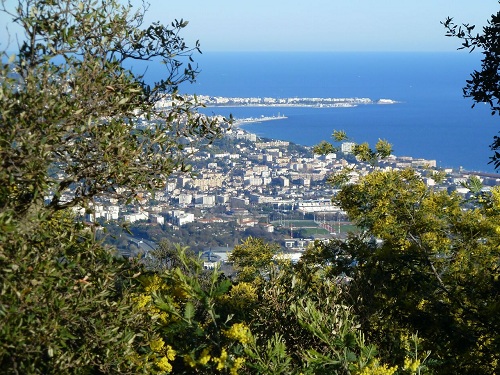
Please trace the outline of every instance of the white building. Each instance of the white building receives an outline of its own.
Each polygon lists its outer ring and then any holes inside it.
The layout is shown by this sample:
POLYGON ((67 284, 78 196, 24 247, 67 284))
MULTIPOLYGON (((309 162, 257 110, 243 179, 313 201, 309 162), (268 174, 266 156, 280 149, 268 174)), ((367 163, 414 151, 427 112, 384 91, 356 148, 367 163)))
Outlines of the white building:
POLYGON ((123 220, 132 223, 139 221, 143 221, 148 220, 149 216, 147 213, 143 212, 137 212, 139 213, 134 213, 126 215, 124 215, 123 220))
POLYGON ((310 200, 298 202, 298 211, 305 213, 322 212, 336 212, 341 211, 339 207, 333 205, 330 199, 319 199, 317 200, 310 200))
POLYGON ((263 179, 259 177, 248 177, 250 178, 245 178, 244 181, 245 185, 254 186, 259 186, 263 184, 263 179))
POLYGON ((280 176, 279 178, 279 182, 280 186, 287 187, 290 185, 290 182, 288 178, 284 176, 280 176))
POLYGON ((208 195, 203 194, 199 195, 196 195, 194 199, 195 204, 200 205, 202 205, 206 207, 211 207, 215 205, 215 196, 213 195, 208 195))
POLYGON ((150 216, 150 220, 152 223, 156 223, 162 225, 164 224, 164 217, 160 215, 156 214, 151 214, 150 216))
POLYGON ((354 149, 355 145, 355 143, 351 142, 345 142, 341 144, 341 151, 344 153, 352 153, 354 149))
POLYGON ((175 223, 179 226, 185 225, 185 224, 189 223, 194 222, 195 216, 194 218, 194 214, 190 213, 183 213, 178 216, 174 217, 174 223, 175 223))
POLYGON ((166 182, 165 188, 165 192, 171 192, 175 190, 177 183, 178 182, 174 182, 172 181, 167 183, 166 182))
POLYGON ((241 197, 231 197, 230 200, 230 204, 232 208, 244 208, 244 207, 249 205, 249 198, 241 197))
POLYGON ((216 195, 216 203, 219 204, 224 204, 228 202, 229 200, 229 196, 227 194, 223 194, 221 195, 216 195))
POLYGON ((192 203, 193 196, 190 194, 179 194, 178 198, 179 200, 179 205, 183 206, 188 205, 192 203))

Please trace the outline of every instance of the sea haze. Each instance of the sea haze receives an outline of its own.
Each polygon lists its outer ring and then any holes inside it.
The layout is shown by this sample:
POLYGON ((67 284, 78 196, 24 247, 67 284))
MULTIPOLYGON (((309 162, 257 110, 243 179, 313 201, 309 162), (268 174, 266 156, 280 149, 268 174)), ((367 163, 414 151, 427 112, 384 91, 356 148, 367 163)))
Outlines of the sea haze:
MULTIPOLYGON (((462 88, 473 70, 480 68, 481 55, 461 51, 445 53, 221 53, 206 53, 196 58, 201 71, 195 84, 182 87, 182 92, 216 96, 241 97, 368 97, 374 100, 385 98, 396 100, 401 103, 393 105, 367 105, 350 108, 210 108, 206 112, 225 115, 231 113, 237 118, 285 114, 287 119, 245 125, 245 129, 261 136, 291 141, 303 145, 313 145, 322 140, 329 140, 333 130, 345 130, 355 142, 368 142, 373 145, 380 137, 392 143, 396 155, 435 159, 443 167, 462 167, 469 170, 484 171, 494 171, 492 165, 488 164, 492 151, 488 148, 498 131, 498 117, 491 116, 488 106, 481 104, 471 109, 472 101, 462 97, 462 88)), ((159 74, 150 67, 149 74, 159 74)))

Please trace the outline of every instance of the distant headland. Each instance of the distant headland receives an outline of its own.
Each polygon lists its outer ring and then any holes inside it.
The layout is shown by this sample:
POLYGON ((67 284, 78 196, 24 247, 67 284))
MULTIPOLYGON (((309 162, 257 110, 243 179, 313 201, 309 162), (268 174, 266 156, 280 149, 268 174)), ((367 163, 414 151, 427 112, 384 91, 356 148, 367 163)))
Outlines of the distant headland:
POLYGON ((289 118, 282 114, 278 113, 278 115, 268 116, 252 117, 242 118, 236 118, 232 125, 235 127, 252 123, 269 121, 286 119, 289 118))
POLYGON ((201 104, 207 107, 307 107, 318 108, 355 107, 359 105, 368 105, 372 104, 385 105, 396 104, 400 102, 390 99, 383 99, 373 100, 369 98, 285 98, 259 97, 241 98, 243 97, 224 97, 201 95, 196 97, 197 101, 201 104))

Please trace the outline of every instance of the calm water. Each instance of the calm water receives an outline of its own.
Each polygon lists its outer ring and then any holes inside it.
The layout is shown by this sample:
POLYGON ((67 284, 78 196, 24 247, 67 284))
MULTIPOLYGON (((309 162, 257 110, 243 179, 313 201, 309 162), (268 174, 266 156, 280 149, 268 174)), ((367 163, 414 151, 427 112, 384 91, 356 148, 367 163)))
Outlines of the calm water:
MULTIPOLYGON (((373 105, 350 108, 234 108, 228 109, 212 108, 207 111, 225 115, 231 113, 236 117, 257 117, 263 115, 285 114, 288 118, 283 120, 251 124, 244 127, 249 131, 265 137, 286 140, 305 145, 313 145, 324 139, 329 141, 333 129, 345 130, 354 141, 375 143, 380 137, 394 144, 394 154, 435 159, 440 166, 460 166, 472 170, 493 171, 493 167, 488 164, 490 154, 489 145, 498 129, 499 119, 491 116, 487 106, 481 104, 471 110, 472 101, 462 97, 462 88, 473 69, 480 67, 480 55, 463 52, 445 53, 206 53, 196 58, 202 71, 196 83, 182 88, 183 92, 219 96, 261 97, 368 97, 372 99, 387 98, 398 100, 400 104, 383 106, 373 105)), ((150 67, 148 73, 155 76, 159 73, 150 67)))

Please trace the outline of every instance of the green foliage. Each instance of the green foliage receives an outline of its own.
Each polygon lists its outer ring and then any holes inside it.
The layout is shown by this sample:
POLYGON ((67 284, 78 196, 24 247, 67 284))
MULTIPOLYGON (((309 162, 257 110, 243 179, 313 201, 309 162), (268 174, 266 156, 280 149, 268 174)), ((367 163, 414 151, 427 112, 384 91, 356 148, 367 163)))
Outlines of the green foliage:
POLYGON ((276 332, 265 344, 258 346, 254 341, 252 344, 246 351, 252 361, 249 367, 255 370, 255 373, 264 374, 270 374, 277 375, 286 373, 289 374, 295 373, 291 364, 291 359, 286 350, 286 346, 281 336, 276 332))
POLYGON ((143 11, 134 12, 130 5, 125 6, 116 1, 81 2, 73 0, 50 2, 38 0, 20 0, 12 17, 23 29, 25 34, 20 36, 20 49, 16 56, 0 66, 0 106, 2 133, 0 147, 2 199, 0 206, 26 210, 32 203, 41 201, 47 192, 51 191, 50 207, 55 210, 84 204, 94 196, 106 195, 126 200, 134 197, 138 190, 162 187, 166 177, 175 170, 186 170, 182 140, 187 137, 213 139, 221 132, 216 122, 194 112, 194 104, 177 95, 177 88, 180 83, 194 80, 197 72, 190 64, 182 71, 182 58, 189 58, 199 47, 188 48, 178 34, 187 22, 175 20, 169 28, 157 23, 142 29, 143 11), (151 86, 144 82, 142 75, 134 73, 125 67, 131 61, 163 60, 165 68, 165 78, 151 86), (165 100, 165 108, 157 106, 160 100, 165 100))
POLYGON ((181 266, 170 268, 159 274, 153 273, 142 276, 143 290, 135 296, 135 309, 149 315, 154 334, 150 336, 150 346, 143 349, 133 360, 145 371, 159 371, 164 367, 176 374, 190 374, 195 373, 212 374, 217 372, 226 373, 230 371, 238 371, 244 364, 243 348, 251 339, 251 332, 246 324, 233 320, 234 315, 228 310, 230 295, 231 282, 216 270, 212 272, 204 271, 199 260, 186 254, 187 249, 181 247, 177 257, 181 266), (153 343, 163 343, 158 346, 153 343))
MULTIPOLYGON (((194 80, 197 71, 190 63, 183 65, 199 47, 188 48, 178 33, 188 24, 181 19, 166 27, 158 23, 142 29, 144 9, 136 10, 117 1, 74 1, 20 0, 13 6, 2 0, 0 11, 9 14, 24 33, 17 35, 20 50, 8 60, 4 51, 0 68, 0 237, 0 366, 6 374, 32 373, 49 374, 138 373, 143 365, 133 360, 148 342, 150 317, 142 311, 131 309, 141 268, 137 265, 114 258, 110 251, 96 242, 96 228, 76 223, 68 208, 89 206, 89 202, 98 197, 110 197, 125 201, 133 199, 139 191, 162 187, 171 171, 186 171, 184 147, 187 141, 212 140, 222 131, 218 123, 196 113, 195 105, 177 94, 178 84, 194 80), (145 83, 142 74, 127 69, 131 62, 160 59, 165 65, 165 78, 152 85, 145 83)), ((185 317, 191 319, 191 309, 185 308, 185 317)), ((157 368, 168 367, 163 361, 157 368)))
POLYGON ((368 143, 364 143, 355 145, 353 153, 358 159, 362 161, 367 162, 374 164, 380 159, 386 158, 390 155, 392 151, 392 147, 387 141, 379 139, 375 146, 374 150, 369 147, 368 143))
POLYGON ((369 147, 368 143, 364 143, 355 145, 354 148, 353 153, 362 161, 367 161, 372 160, 376 157, 376 153, 369 147))
POLYGON ((187 257, 188 259, 194 257, 194 255, 189 248, 181 246, 181 244, 173 244, 163 238, 158 244, 155 250, 151 251, 148 255, 148 258, 144 260, 145 265, 149 270, 160 273, 168 269, 175 268, 179 268, 183 269, 184 263, 181 256, 187 257))
MULTIPOLYGON (((463 89, 464 97, 472 98, 474 103, 472 107, 477 103, 485 103, 490 106, 492 115, 498 114, 500 107, 500 96, 498 88, 500 80, 499 67, 500 69, 498 24, 500 23, 500 12, 492 14, 486 25, 481 32, 474 32, 476 26, 465 23, 461 25, 456 24, 450 16, 442 23, 446 30, 446 36, 460 39, 463 43, 459 49, 466 49, 471 52, 478 48, 482 53, 481 70, 474 70, 463 89)), ((500 137, 494 135, 494 140, 490 147, 494 151, 494 155, 490 158, 496 169, 500 168, 500 137)))
MULTIPOLYGON (((375 167, 376 167, 379 160, 389 157, 392 152, 392 145, 385 140, 379 139, 373 150, 368 143, 356 144, 354 146, 352 152, 358 161, 365 162, 375 167)), ((327 177, 327 182, 335 188, 340 188, 349 183, 353 174, 356 174, 356 167, 344 167, 327 177)), ((348 140, 347 134, 343 131, 334 131, 332 136, 336 142, 348 140)), ((327 147, 328 143, 324 142, 327 144, 320 147, 316 146, 315 151, 321 151, 321 148, 327 147)))
POLYGON ((442 23, 446 30, 446 36, 451 37, 455 37, 462 40, 462 45, 458 49, 466 49, 472 52, 477 48, 483 51, 482 67, 482 71, 474 71, 471 75, 471 79, 467 80, 467 84, 463 91, 465 97, 471 97, 475 103, 489 103, 493 116, 499 110, 500 98, 497 91, 497 87, 500 77, 498 71, 499 64, 498 59, 498 43, 497 26, 500 21, 500 12, 491 15, 491 19, 488 20, 487 25, 482 29, 482 34, 474 32, 475 25, 466 24, 458 25, 449 17, 442 23))
POLYGON ((280 248, 277 244, 269 244, 258 238, 247 237, 241 244, 236 246, 228 259, 233 262, 235 270, 238 272, 238 279, 242 281, 252 281, 257 278, 260 279, 268 274, 271 270, 274 256, 277 254, 280 248))
POLYGON ((435 170, 431 170, 429 175, 437 184, 442 183, 446 177, 446 172, 442 170, 437 171, 435 170))
POLYGON ((339 150, 336 148, 330 143, 326 141, 322 141, 318 144, 313 147, 313 152, 316 154, 321 155, 325 155, 336 152, 339 150))
POLYGON ((324 345, 323 351, 319 352, 315 349, 308 349, 305 353, 305 359, 314 372, 325 371, 339 373, 347 373, 356 370, 358 363, 363 367, 367 365, 376 353, 374 346, 365 346, 363 334, 357 330, 356 320, 349 307, 341 304, 336 301, 331 301, 327 296, 326 300, 315 302, 306 299, 294 305, 290 308, 297 316, 300 323, 324 345))
POLYGON ((379 139, 376 144, 375 146, 377 157, 382 158, 387 158, 392 152, 392 146, 389 142, 385 140, 379 139))
POLYGON ((265 280, 254 283, 260 298, 257 307, 247 319, 254 338, 244 350, 249 357, 247 367, 259 373, 319 374, 328 373, 344 374, 369 373, 375 368, 385 369, 387 374, 393 374, 396 370, 381 363, 374 346, 366 343, 357 318, 354 314, 349 294, 339 278, 314 262, 302 261, 295 265, 284 262, 272 270, 265 280))
MULTIPOLYGON (((161 226, 153 225, 146 223, 134 223, 128 227, 135 237, 142 238, 158 243, 164 240, 174 243, 181 243, 187 246, 194 252, 199 252, 206 251, 208 247, 232 247, 242 242, 245 238, 252 237, 257 237, 269 242, 277 242, 281 239, 283 235, 277 231, 270 233, 258 226, 254 227, 248 227, 243 231, 239 231, 235 220, 227 222, 206 224, 197 222, 189 223, 175 229, 168 225, 161 226)), ((110 222, 106 227, 111 234, 118 236, 123 229, 110 222)), ((112 238, 108 237, 107 242, 116 246, 117 241, 112 238)))
POLYGON ((234 260, 242 265, 259 255, 268 258, 252 276, 232 283, 217 271, 204 271, 197 259, 186 254, 187 249, 180 247, 176 256, 180 263, 178 267, 171 267, 160 273, 145 274, 141 279, 143 290, 135 295, 136 309, 150 316, 153 330, 148 337, 149 347, 144 347, 131 360, 144 371, 158 371, 163 367, 167 372, 180 373, 221 373, 320 374, 324 372, 349 374, 354 373, 370 373, 375 368, 384 370, 388 374, 393 374, 395 369, 382 364, 373 346, 366 343, 352 310, 345 302, 348 298, 337 278, 309 263, 304 263, 294 266, 287 262, 272 262, 273 246, 256 239, 249 239, 241 245, 239 256, 234 260))
POLYGON ((348 137, 345 131, 341 130, 342 131, 336 130, 334 130, 332 134, 332 138, 337 142, 347 141, 348 139, 348 137))
MULTIPOLYGON (((500 286, 498 221, 499 217, 499 188, 494 188, 490 194, 476 194, 472 200, 464 200, 457 195, 428 189, 418 175, 412 170, 386 172, 376 171, 362 178, 358 184, 345 186, 334 199, 364 231, 357 235, 352 234, 346 242, 334 241, 307 255, 312 261, 324 263, 326 259, 333 274, 345 274, 351 278, 349 291, 355 303, 354 307, 370 337, 379 347, 383 355, 402 360, 405 355, 390 349, 408 332, 419 332, 424 350, 432 350, 433 365, 441 373, 454 373, 458 370, 469 373, 493 373, 497 370, 500 345, 498 292, 500 286)), ((481 189, 473 178, 468 185, 476 190, 481 189)))
MULTIPOLYGON (((376 348, 366 342, 353 308, 345 303, 350 300, 345 288, 336 276, 330 276, 326 270, 308 262, 301 262, 297 267, 285 262, 276 267, 271 267, 267 277, 233 283, 221 275, 217 269, 213 272, 204 271, 197 259, 186 255, 184 247, 179 253, 181 268, 170 268, 160 274, 147 274, 141 277, 143 289, 135 295, 136 309, 150 315, 152 331, 147 338, 149 345, 143 347, 131 360, 141 369, 148 372, 163 371, 182 374, 198 373, 301 374, 321 374, 325 373, 350 374, 395 374, 397 367, 388 365, 378 357, 376 348)), ((412 374, 425 369, 422 363, 427 359, 419 354, 415 336, 411 341, 416 345, 405 352, 405 347, 411 340, 404 341, 400 349, 406 354, 400 365, 402 374, 412 374)), ((255 243, 258 248, 263 244, 255 243)))
POLYGON ((2 233, 0 244, 0 302, 0 367, 4 374, 64 374, 136 372, 136 368, 127 358, 143 344, 143 335, 148 330, 146 316, 131 311, 131 292, 137 285, 134 274, 139 271, 134 265, 116 259, 105 249, 94 243, 91 233, 74 224, 74 217, 60 213, 39 223, 39 218, 32 217, 32 227, 23 231, 2 233))
MULTIPOLYGON (((385 140, 379 139, 375 146, 375 149, 371 149, 368 143, 355 144, 353 151, 353 153, 358 160, 372 164, 376 164, 378 160, 388 157, 392 152, 392 145, 385 140)), ((338 147, 334 147, 331 143, 322 140, 319 144, 313 147, 313 153, 323 155, 330 153, 339 151, 338 147)), ((332 135, 332 137, 336 143, 350 141, 345 131, 339 131, 335 130, 332 135)), ((339 176, 339 181, 334 181, 335 185, 343 183, 344 178, 339 176)), ((345 171, 342 172, 345 178, 345 171)))
POLYGON ((483 187, 481 180, 476 176, 471 176, 467 181, 462 183, 462 186, 468 189, 472 194, 477 195, 481 192, 481 190, 483 187))

